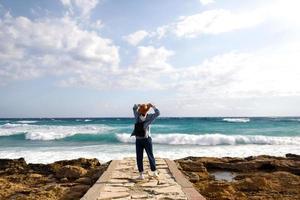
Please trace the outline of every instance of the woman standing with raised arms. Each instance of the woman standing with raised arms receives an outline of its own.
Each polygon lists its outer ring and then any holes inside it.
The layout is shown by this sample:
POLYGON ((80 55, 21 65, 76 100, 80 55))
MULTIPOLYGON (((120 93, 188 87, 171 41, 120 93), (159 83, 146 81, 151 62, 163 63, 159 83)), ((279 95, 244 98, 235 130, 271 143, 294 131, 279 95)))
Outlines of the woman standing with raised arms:
POLYGON ((153 104, 150 103, 146 104, 135 104, 133 107, 133 111, 135 119, 135 127, 133 133, 131 135, 136 137, 136 156, 137 164, 140 175, 138 179, 144 179, 143 170, 144 172, 143 165, 143 152, 145 148, 149 160, 150 166, 152 172, 154 177, 155 177, 159 176, 156 170, 156 166, 155 159, 153 154, 152 139, 150 135, 150 124, 153 123, 156 118, 160 115, 160 112, 153 104), (148 114, 149 109, 153 107, 154 113, 150 113, 148 114))

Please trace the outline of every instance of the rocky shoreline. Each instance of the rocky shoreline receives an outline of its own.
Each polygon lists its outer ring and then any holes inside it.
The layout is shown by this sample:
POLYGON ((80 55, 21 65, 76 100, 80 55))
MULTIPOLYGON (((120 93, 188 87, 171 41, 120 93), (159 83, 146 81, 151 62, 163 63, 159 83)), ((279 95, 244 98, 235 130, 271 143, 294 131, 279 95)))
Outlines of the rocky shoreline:
MULTIPOLYGON (((295 200, 300 200, 300 155, 288 154, 284 157, 278 157, 265 155, 242 158, 238 158, 226 157, 222 158, 208 157, 188 157, 176 160, 177 166, 189 180, 193 183, 195 188, 204 196, 209 200, 295 200)), ((34 200, 38 199, 49 200, 75 200, 80 199, 102 174, 107 168, 110 162, 102 164, 96 159, 88 159, 82 158, 71 160, 65 160, 59 161, 49 164, 27 164, 23 158, 17 159, 0 159, 0 200, 34 200)))
POLYGON ((0 159, 0 200, 35 200, 39 199, 48 200, 73 200, 80 199, 86 192, 96 181, 106 169, 109 163, 103 164, 101 165, 97 159, 88 159, 82 158, 71 160, 58 161, 50 164, 27 164, 23 157, 18 159, 0 159))
POLYGON ((286 154, 286 157, 279 157, 263 155, 259 156, 252 156, 244 158, 238 158, 226 157, 222 158, 206 157, 191 157, 175 160, 178 167, 193 184, 196 189, 208 200, 291 200, 300 200, 300 155, 290 154, 286 154))

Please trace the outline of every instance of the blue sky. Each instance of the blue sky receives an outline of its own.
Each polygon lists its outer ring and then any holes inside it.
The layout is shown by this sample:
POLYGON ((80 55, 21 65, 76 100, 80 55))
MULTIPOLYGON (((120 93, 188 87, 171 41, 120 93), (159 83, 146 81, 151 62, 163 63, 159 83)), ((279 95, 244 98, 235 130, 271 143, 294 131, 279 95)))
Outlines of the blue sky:
POLYGON ((296 21, 300 18, 297 8, 300 4, 296 1, 271 0, 267 1, 188 0, 71 0, 35 1, 0 0, 0 117, 124 117, 132 115, 132 107, 133 103, 152 102, 159 107, 163 116, 294 116, 300 114, 300 78, 299 58, 300 54, 300 24, 296 21))

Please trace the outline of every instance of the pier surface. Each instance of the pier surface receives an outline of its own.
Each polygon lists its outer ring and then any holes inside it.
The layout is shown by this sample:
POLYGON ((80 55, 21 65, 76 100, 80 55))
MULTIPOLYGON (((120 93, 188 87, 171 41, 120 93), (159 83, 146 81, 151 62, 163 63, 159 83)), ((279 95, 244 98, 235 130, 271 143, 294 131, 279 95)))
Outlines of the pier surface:
POLYGON ((98 180, 80 200, 91 200, 128 199, 168 200, 204 200, 206 199, 193 188, 192 183, 189 182, 177 168, 173 160, 157 158, 156 161, 157 170, 159 174, 158 178, 153 177, 149 165, 147 158, 144 158, 145 180, 136 180, 139 175, 136 165, 135 158, 129 157, 122 160, 113 160, 107 169, 98 180))

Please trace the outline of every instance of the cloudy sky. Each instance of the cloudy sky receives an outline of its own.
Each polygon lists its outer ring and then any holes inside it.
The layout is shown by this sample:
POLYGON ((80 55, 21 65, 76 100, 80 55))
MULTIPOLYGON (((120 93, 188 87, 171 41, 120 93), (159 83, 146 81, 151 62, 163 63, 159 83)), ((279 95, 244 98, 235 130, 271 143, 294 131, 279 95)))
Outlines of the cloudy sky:
POLYGON ((300 115, 300 3, 296 0, 253 0, 245 1, 223 0, 58 0, 45 1, 26 0, 0 0, 0 117, 124 117, 132 115, 132 107, 133 103, 152 102, 159 107, 163 116, 291 116, 300 115))

